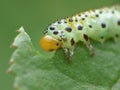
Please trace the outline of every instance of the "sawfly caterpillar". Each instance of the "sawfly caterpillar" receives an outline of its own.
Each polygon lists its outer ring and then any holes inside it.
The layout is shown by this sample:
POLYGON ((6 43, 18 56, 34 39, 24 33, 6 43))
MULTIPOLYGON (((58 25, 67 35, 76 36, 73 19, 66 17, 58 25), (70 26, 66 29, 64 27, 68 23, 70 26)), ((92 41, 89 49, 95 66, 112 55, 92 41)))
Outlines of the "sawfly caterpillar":
POLYGON ((120 39, 120 7, 119 5, 115 5, 117 6, 108 7, 97 9, 91 10, 81 13, 79 13, 71 17, 68 17, 64 19, 59 20, 54 23, 53 23, 50 25, 48 27, 44 32, 44 36, 41 38, 40 43, 41 47, 45 50, 50 52, 51 51, 55 51, 60 48, 63 48, 65 52, 65 55, 71 60, 74 53, 74 49, 77 42, 81 41, 81 42, 85 43, 85 44, 90 51, 91 55, 94 55, 94 49, 91 43, 90 42, 89 38, 93 39, 94 40, 102 43, 111 38, 112 38, 116 41, 119 41, 120 39))

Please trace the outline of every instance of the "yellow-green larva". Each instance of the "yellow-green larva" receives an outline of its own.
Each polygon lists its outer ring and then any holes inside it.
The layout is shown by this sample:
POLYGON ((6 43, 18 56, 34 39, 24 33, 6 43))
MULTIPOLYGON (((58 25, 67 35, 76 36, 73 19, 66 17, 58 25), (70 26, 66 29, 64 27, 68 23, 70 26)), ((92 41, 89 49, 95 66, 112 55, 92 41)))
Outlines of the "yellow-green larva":
POLYGON ((55 51, 60 48, 63 48, 65 52, 66 56, 68 56, 70 60, 71 60, 74 53, 74 48, 76 43, 80 41, 84 42, 90 51, 92 56, 94 54, 94 50, 92 45, 90 43, 89 37, 90 38, 94 40, 98 41, 102 43, 106 40, 110 38, 114 38, 115 42, 116 41, 120 40, 120 6, 118 5, 115 6, 102 8, 100 9, 91 10, 81 13, 75 15, 71 17, 65 18, 67 19, 62 19, 53 23, 44 31, 45 35, 41 38, 40 43, 43 49, 44 49, 47 51, 55 51))

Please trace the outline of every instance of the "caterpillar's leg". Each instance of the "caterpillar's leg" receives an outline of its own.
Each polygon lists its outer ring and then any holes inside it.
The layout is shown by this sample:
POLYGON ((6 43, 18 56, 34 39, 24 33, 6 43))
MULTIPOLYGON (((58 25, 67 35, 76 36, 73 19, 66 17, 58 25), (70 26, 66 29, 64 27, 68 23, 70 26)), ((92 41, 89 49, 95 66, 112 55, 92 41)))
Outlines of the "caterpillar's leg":
POLYGON ((120 41, 120 39, 119 34, 115 34, 114 39, 115 43, 116 42, 120 41))
POLYGON ((68 59, 69 57, 69 52, 68 48, 63 48, 65 53, 65 59, 68 59))
POLYGON ((70 49, 66 48, 64 48, 65 55, 65 59, 69 60, 70 64, 72 62, 72 58, 74 53, 74 47, 73 45, 70 49))
POLYGON ((95 54, 93 46, 91 45, 88 37, 85 33, 83 36, 84 38, 84 42, 89 50, 90 50, 91 55, 93 56, 95 54))
POLYGON ((74 53, 74 46, 72 46, 69 50, 69 55, 70 53, 69 58, 69 60, 71 64, 74 53))

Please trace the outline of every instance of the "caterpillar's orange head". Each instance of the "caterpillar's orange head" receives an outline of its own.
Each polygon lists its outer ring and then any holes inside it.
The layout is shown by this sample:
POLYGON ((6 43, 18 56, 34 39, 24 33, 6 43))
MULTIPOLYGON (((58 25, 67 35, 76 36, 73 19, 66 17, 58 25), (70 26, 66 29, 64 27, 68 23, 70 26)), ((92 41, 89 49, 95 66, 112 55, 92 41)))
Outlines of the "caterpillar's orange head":
POLYGON ((40 41, 40 44, 42 48, 46 51, 51 52, 49 51, 54 51, 60 48, 61 48, 61 42, 53 37, 48 35, 46 35, 42 37, 40 41))

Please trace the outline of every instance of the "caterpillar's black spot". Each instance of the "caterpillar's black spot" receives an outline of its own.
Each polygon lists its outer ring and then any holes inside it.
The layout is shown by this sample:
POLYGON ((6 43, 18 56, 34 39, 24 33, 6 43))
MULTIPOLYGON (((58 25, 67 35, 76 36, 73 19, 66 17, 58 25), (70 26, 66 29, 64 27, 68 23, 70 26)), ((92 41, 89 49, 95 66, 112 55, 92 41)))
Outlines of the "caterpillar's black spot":
POLYGON ((58 31, 54 31, 53 34, 57 35, 58 33, 58 31))
POLYGON ((81 16, 81 14, 77 15, 80 16, 81 16))
POLYGON ((102 36, 99 38, 104 39, 104 37, 102 36))
POLYGON ((106 28, 106 24, 105 23, 101 23, 101 26, 102 28, 106 28))
POLYGON ((69 22, 73 22, 73 19, 71 18, 69 18, 69 22))
POLYGON ((96 13, 96 17, 99 17, 98 13, 97 15, 96 13))
POLYGON ((102 11, 99 11, 100 14, 102 14, 102 11))
POLYGON ((114 36, 118 38, 120 36, 118 34, 114 34, 116 35, 114 36))
POLYGON ((82 20, 85 20, 85 18, 82 18, 82 20))
POLYGON ((58 24, 61 24, 61 21, 58 21, 58 24))
POLYGON ((83 26, 79 25, 78 28, 78 30, 82 30, 83 28, 83 26))
POLYGON ((51 30, 55 30, 55 28, 53 27, 48 28, 51 30))
POLYGON ((120 20, 116 23, 119 25, 120 25, 120 20))
POLYGON ((88 15, 85 15, 85 17, 88 17, 88 15))
POLYGON ((76 20, 75 18, 75 22, 78 22, 77 18, 76 20))
POLYGON ((112 14, 116 13, 114 12, 116 11, 112 11, 112 14))
POLYGON ((72 37, 71 41, 71 45, 72 47, 75 43, 74 39, 72 37))
POLYGON ((92 28, 92 25, 89 25, 89 28, 92 28))
POLYGON ((88 35, 85 34, 83 35, 85 40, 88 41, 89 40, 88 35))
POLYGON ((67 23, 66 19, 64 22, 65 23, 67 23))
POLYGON ((75 22, 78 22, 78 19, 76 17, 75 22))
POLYGON ((68 32, 71 32, 72 30, 72 28, 68 27, 67 27, 64 29, 68 32))
POLYGON ((56 43, 56 46, 59 46, 59 43, 56 43))

